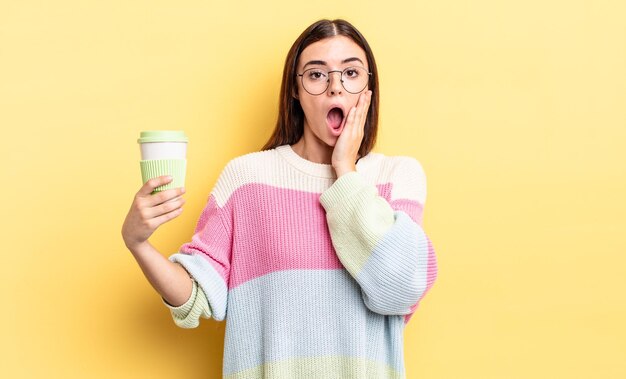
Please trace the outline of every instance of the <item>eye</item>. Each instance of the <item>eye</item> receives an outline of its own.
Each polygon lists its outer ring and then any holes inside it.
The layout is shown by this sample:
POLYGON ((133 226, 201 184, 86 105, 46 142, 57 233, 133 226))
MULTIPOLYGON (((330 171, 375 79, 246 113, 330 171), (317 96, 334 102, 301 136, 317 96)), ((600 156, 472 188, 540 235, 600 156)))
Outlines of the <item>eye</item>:
POLYGON ((324 71, 317 69, 311 69, 307 71, 306 75, 307 79, 308 79, 312 81, 322 81, 326 79, 327 75, 324 71))
POLYGON ((352 67, 344 70, 344 76, 347 78, 354 79, 358 77, 360 73, 359 69, 357 68, 352 68, 352 67))

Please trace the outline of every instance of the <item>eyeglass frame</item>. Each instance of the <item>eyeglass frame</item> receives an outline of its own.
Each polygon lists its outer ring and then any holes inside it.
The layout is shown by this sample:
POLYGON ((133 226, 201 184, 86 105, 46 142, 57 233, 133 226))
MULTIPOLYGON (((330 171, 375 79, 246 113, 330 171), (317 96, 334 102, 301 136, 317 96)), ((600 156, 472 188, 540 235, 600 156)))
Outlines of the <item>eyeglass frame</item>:
POLYGON ((327 71, 327 82, 326 87, 322 92, 315 94, 307 90, 303 82, 304 74, 308 71, 316 69, 314 67, 304 70, 302 74, 295 74, 302 79, 300 81, 304 90, 308 93, 313 96, 318 96, 322 94, 327 91, 330 85, 330 74, 334 72, 340 73, 340 82, 342 86, 348 93, 353 94, 357 94, 363 91, 367 86, 372 75, 372 72, 367 71, 364 67, 354 66, 345 68, 344 70, 333 70, 327 71), (354 69, 359 68, 365 70, 368 76, 368 80, 364 87, 360 91, 356 92, 351 92, 344 86, 343 73, 350 69, 354 69))

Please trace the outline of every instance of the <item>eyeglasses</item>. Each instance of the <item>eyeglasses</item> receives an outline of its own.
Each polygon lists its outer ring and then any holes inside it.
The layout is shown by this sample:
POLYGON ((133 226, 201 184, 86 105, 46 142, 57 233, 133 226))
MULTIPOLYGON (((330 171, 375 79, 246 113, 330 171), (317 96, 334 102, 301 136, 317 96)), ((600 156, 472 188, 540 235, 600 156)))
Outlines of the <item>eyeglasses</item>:
POLYGON ((297 74, 301 79, 302 85, 306 92, 314 96, 322 94, 328 89, 330 82, 330 74, 336 72, 341 74, 341 84, 346 91, 353 94, 359 93, 364 90, 368 83, 371 72, 368 72, 364 67, 349 67, 343 70, 333 70, 329 71, 317 68, 311 68, 306 70, 301 74, 297 74))

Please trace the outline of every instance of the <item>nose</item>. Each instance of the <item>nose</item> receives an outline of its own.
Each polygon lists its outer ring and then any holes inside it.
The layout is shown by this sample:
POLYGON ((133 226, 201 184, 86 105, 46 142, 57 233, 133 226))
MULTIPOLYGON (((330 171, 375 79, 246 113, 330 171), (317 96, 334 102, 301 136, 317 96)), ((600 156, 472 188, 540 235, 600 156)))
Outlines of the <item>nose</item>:
POLYGON ((331 95, 334 95, 342 93, 343 88, 342 79, 342 72, 338 70, 334 71, 329 71, 328 74, 329 85, 328 90, 329 90, 331 95), (338 74, 336 75, 332 75, 333 73, 338 74))

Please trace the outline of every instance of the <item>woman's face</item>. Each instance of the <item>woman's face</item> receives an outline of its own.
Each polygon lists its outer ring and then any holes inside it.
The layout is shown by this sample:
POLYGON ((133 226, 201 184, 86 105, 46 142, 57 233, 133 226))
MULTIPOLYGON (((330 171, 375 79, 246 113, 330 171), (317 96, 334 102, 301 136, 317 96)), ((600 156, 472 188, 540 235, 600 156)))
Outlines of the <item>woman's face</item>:
MULTIPOLYGON (((319 152, 326 150, 331 152, 337 140, 343 129, 347 115, 351 108, 356 106, 360 93, 367 90, 367 86, 357 93, 350 93, 341 84, 341 72, 347 68, 352 67, 365 68, 364 72, 369 72, 366 55, 363 49, 349 38, 344 36, 334 36, 314 43, 306 47, 301 53, 297 66, 297 73, 302 74, 307 70, 312 68, 327 72, 334 71, 328 74, 329 84, 327 89, 319 95, 312 95, 303 88, 302 76, 297 79, 297 95, 305 115, 304 124, 304 140, 307 150, 315 149, 319 152)), ((349 70, 345 75, 350 76, 355 74, 349 70)))

